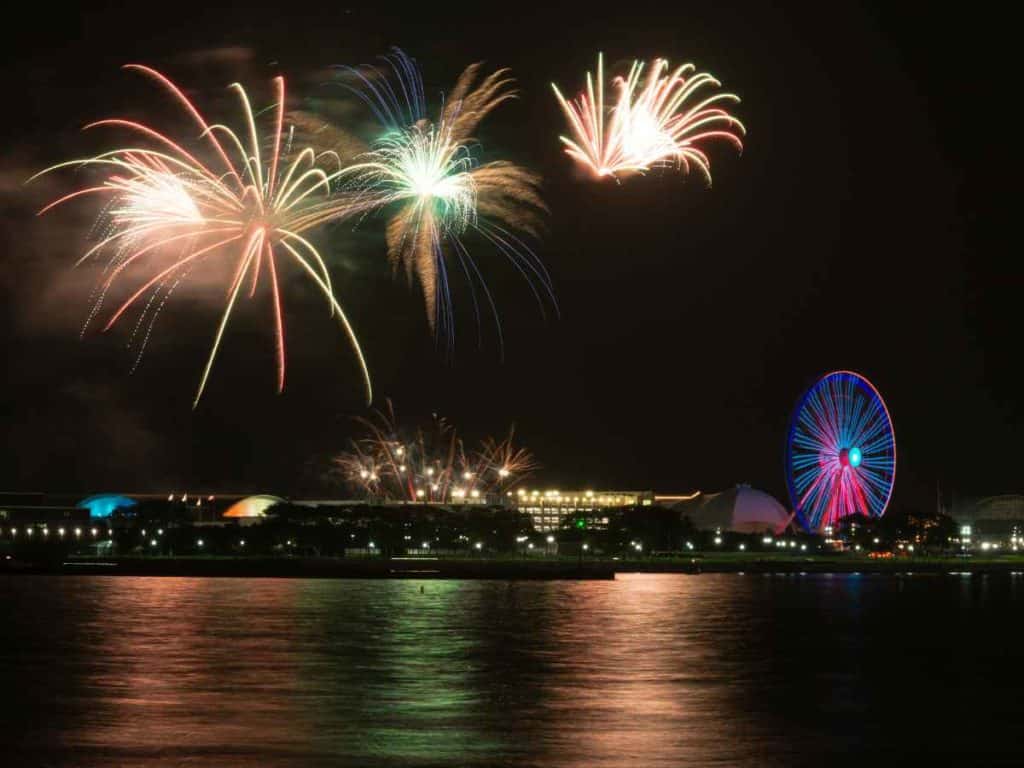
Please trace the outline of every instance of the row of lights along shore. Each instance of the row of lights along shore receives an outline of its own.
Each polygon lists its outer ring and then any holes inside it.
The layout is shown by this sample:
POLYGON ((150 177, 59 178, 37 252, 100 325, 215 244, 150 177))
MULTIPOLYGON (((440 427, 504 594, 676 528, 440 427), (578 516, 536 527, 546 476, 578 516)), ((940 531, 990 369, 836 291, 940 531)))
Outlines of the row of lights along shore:
MULTIPOLYGON (((38 526, 27 526, 22 529, 15 527, 8 528, 8 534, 13 538, 22 534, 28 537, 33 537, 37 532, 44 537, 48 537, 52 532, 46 524, 38 526)), ((81 527, 74 527, 70 533, 79 539, 85 532, 81 527)), ((70 532, 64 527, 57 527, 56 531, 57 537, 63 537, 70 532)), ((88 534, 94 538, 99 535, 100 531, 97 528, 93 527, 88 530, 88 534)))

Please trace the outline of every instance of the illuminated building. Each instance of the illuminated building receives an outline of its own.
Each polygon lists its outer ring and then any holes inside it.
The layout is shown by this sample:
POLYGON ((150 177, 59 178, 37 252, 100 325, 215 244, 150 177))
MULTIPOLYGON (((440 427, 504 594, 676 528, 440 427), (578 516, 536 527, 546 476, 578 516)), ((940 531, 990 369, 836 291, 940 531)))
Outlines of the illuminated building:
POLYGON ((77 507, 89 510, 90 517, 97 518, 106 518, 119 509, 129 509, 137 504, 136 500, 127 497, 119 494, 97 494, 78 502, 77 507))
MULTIPOLYGON (((769 494, 746 485, 740 485, 720 493, 708 494, 699 493, 672 504, 672 508, 684 514, 699 530, 717 530, 741 533, 781 533, 791 524, 793 517, 779 501, 769 494)), ((671 497, 656 497, 660 504, 671 497)))
POLYGON ((226 520, 236 522, 242 525, 249 525, 261 521, 266 515, 267 510, 277 504, 284 503, 283 499, 270 495, 254 495, 240 499, 233 504, 223 513, 222 518, 226 520))
POLYGON ((521 488, 510 497, 510 505, 531 516, 534 527, 537 531, 558 530, 567 519, 584 513, 593 518, 587 522, 589 527, 602 527, 607 525, 608 519, 601 512, 610 508, 633 506, 648 506, 654 503, 654 494, 650 491, 570 491, 530 489, 521 488))

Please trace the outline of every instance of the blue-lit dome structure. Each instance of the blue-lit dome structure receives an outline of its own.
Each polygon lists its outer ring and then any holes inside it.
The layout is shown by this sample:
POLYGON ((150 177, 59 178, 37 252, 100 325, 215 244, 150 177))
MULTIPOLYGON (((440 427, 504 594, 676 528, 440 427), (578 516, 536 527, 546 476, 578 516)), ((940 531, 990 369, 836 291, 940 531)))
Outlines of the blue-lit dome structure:
POLYGON ((136 501, 123 495, 115 494, 97 494, 84 499, 77 504, 78 508, 88 509, 91 518, 107 518, 115 511, 119 509, 128 509, 137 505, 136 501))

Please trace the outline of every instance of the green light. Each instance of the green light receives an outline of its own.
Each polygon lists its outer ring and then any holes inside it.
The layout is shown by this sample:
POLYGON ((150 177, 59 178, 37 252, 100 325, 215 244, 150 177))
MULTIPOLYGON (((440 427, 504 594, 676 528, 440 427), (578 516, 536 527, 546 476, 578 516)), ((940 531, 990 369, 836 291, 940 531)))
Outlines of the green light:
POLYGON ((578 519, 576 522, 576 526, 578 529, 582 529, 586 527, 586 523, 585 519, 578 519))

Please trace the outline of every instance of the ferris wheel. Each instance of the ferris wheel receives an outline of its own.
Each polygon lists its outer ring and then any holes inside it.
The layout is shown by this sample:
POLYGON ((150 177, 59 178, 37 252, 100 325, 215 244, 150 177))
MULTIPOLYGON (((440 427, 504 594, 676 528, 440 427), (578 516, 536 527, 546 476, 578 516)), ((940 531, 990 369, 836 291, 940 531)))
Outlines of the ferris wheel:
POLYGON ((786 474, 789 493, 795 515, 807 531, 820 531, 851 515, 861 515, 877 518, 884 514, 892 493, 895 475, 895 438, 890 414, 880 394, 866 378, 852 371, 835 371, 822 377, 805 392, 794 411, 786 443, 786 474))

